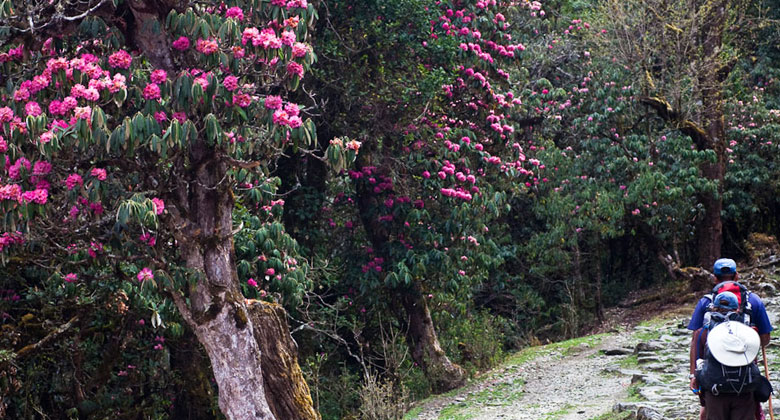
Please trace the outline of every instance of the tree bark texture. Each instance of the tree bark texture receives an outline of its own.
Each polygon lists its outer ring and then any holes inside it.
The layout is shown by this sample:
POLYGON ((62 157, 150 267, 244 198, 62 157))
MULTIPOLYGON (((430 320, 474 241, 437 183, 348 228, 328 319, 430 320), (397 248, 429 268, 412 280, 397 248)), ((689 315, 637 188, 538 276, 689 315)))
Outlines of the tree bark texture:
POLYGON ((254 329, 254 333, 262 352, 263 379, 265 392, 271 410, 277 419, 304 420, 318 420, 321 418, 314 408, 309 388, 300 369, 297 356, 297 345, 290 335, 285 310, 279 305, 261 301, 256 301, 249 306, 249 313, 254 329))
POLYGON ((225 176, 227 169, 226 164, 217 160, 201 142, 192 146, 189 169, 177 191, 176 209, 172 209, 179 233, 177 240, 187 267, 202 275, 190 292, 190 306, 180 296, 174 294, 177 307, 204 347, 210 359, 214 376, 219 389, 219 408, 228 419, 274 419, 264 392, 261 364, 261 350, 255 337, 252 323, 238 285, 232 238, 232 217, 233 199, 225 176))
POLYGON ((408 318, 407 340, 413 360, 422 367, 431 383, 435 393, 445 392, 463 385, 466 379, 466 371, 448 358, 441 346, 438 339, 427 303, 423 295, 417 287, 401 291, 401 301, 408 318))

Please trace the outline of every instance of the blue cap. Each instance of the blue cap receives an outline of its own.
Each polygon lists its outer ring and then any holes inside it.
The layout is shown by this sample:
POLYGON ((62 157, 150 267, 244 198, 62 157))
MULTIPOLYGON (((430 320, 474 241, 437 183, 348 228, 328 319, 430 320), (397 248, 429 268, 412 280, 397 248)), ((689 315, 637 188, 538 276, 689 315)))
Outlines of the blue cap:
POLYGON ((719 308, 733 310, 737 310, 739 305, 737 297, 734 293, 726 291, 718 294, 714 299, 712 303, 715 308, 719 308))
POLYGON ((734 260, 726 258, 721 258, 714 263, 713 272, 716 276, 734 274, 736 274, 736 264, 734 260))

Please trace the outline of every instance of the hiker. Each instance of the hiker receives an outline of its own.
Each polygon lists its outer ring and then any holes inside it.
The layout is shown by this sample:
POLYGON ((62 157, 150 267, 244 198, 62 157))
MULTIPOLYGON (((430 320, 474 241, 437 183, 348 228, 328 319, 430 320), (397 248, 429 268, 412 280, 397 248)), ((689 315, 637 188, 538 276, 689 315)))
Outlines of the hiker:
MULTIPOLYGON (((708 334, 714 327, 727 320, 731 320, 742 322, 743 318, 739 312, 739 304, 736 296, 733 292, 726 291, 717 295, 708 306, 709 311, 704 316, 703 327, 694 331, 690 349, 690 361, 691 369, 700 370, 706 354, 707 348, 706 346, 708 334)), ((699 392, 700 385, 695 374, 692 380, 691 388, 699 397, 701 407, 699 416, 700 420, 706 420, 705 399, 705 392, 699 392)), ((705 388, 700 391, 705 391, 705 388)))
MULTIPOLYGON (((704 326, 705 316, 708 312, 713 301, 713 296, 725 291, 731 291, 736 297, 742 322, 755 327, 759 336, 761 348, 769 343, 769 335, 772 329, 764 304, 758 295, 747 291, 744 287, 737 282, 739 276, 736 269, 736 263, 731 259, 723 258, 714 262, 713 271, 717 283, 712 293, 701 298, 696 307, 687 328, 693 331, 692 350, 693 353, 694 342, 700 338, 701 331, 697 332, 704 326)), ((696 391, 699 387, 694 374, 696 369, 694 355, 692 353, 690 365, 690 389, 696 391)), ((763 412, 760 404, 756 404, 755 418, 759 420, 763 419, 763 412)), ((699 401, 703 404, 700 413, 700 420, 706 419, 705 401, 702 396, 699 401)))
MULTIPOLYGON (((703 358, 697 360, 696 378, 700 386, 706 410, 706 420, 753 420, 756 416, 757 401, 754 393, 759 387, 762 378, 755 362, 760 346, 760 338, 755 330, 739 321, 727 319, 706 331, 706 348, 703 358)), ((734 303, 736 303, 736 296, 732 296, 734 303)))

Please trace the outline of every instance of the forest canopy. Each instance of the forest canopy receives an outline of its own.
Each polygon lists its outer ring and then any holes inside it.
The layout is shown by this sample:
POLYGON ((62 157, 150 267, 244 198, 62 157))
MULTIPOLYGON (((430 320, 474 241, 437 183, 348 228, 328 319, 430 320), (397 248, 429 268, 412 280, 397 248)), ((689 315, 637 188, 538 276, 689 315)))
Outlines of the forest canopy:
POLYGON ((778 1, 683 0, 679 1, 322 0, 150 1, 144 0, 0 1, 0 418, 400 418, 412 401, 461 386, 470 376, 494 366, 507 352, 544 341, 575 337, 603 321, 605 312, 634 290, 691 283, 720 256, 746 257, 748 237, 772 242, 777 235, 780 105, 778 1))

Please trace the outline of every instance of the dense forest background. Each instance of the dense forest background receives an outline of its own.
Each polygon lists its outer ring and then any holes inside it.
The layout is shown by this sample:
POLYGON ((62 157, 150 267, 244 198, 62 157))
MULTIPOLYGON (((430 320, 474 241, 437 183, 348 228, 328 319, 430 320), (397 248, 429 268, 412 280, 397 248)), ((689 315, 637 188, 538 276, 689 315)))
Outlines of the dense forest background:
POLYGON ((543 342, 578 336, 603 321, 605 312, 634 290, 690 283, 722 255, 743 259, 746 244, 780 235, 780 26, 780 1, 676 0, 511 1, 489 0, 262 0, 211 2, 122 0, 0 2, 0 215, 0 418, 243 418, 250 411, 262 418, 399 418, 413 401, 460 386, 469 376, 494 366, 507 352, 543 342), (276 395, 268 386, 278 380, 298 391, 276 395))

